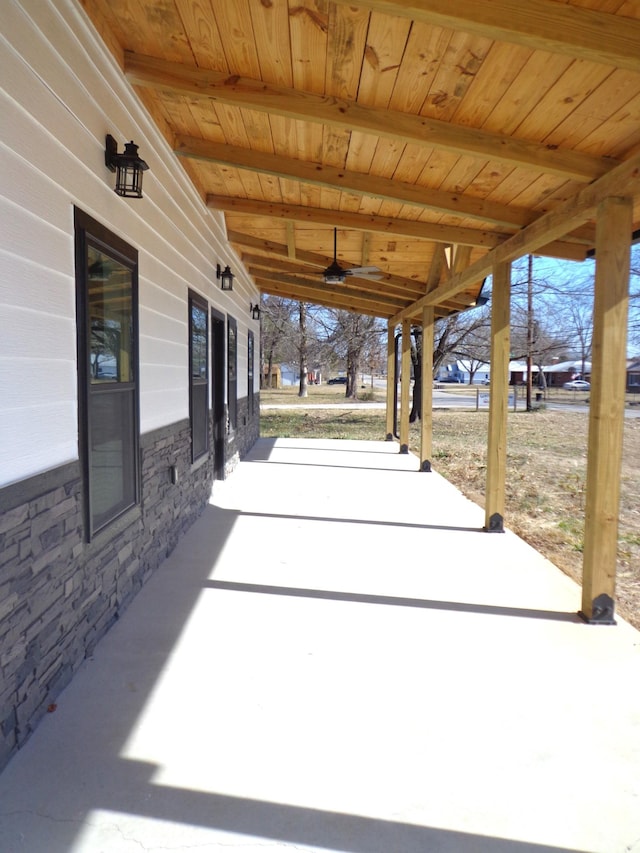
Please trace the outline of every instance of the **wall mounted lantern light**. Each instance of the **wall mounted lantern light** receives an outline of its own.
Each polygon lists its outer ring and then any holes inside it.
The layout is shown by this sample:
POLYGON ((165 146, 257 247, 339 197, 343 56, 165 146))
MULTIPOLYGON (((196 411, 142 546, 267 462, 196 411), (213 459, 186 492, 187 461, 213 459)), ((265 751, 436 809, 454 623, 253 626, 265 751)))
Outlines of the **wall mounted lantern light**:
POLYGON ((222 270, 221 265, 217 263, 216 277, 221 280, 221 289, 224 291, 233 291, 233 283, 234 275, 231 271, 229 265, 226 266, 224 270, 222 270))
POLYGON ((259 303, 254 304, 250 303, 250 312, 254 320, 259 320, 260 318, 261 311, 259 303))
POLYGON ((124 152, 118 154, 116 141, 111 135, 107 135, 105 149, 105 163, 109 170, 116 173, 116 179, 115 192, 122 197, 142 198, 142 188, 143 172, 149 168, 147 163, 138 156, 138 146, 131 142, 125 144, 124 152))

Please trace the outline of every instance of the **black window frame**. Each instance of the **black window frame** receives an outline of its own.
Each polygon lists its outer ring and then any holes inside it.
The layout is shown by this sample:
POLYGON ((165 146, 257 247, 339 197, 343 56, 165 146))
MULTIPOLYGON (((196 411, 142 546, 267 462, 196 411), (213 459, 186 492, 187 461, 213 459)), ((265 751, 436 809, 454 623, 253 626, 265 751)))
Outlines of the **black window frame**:
POLYGON ((237 427, 237 365, 238 347, 237 322, 234 317, 227 315, 227 398, 229 431, 234 432, 237 427))
POLYGON ((108 528, 133 509, 139 507, 141 499, 140 425, 139 402, 139 359, 138 250, 78 208, 74 208, 76 294, 78 378, 78 432, 79 452, 83 481, 85 528, 87 542, 108 528), (128 335, 130 342, 128 353, 129 376, 126 382, 115 376, 102 382, 92 382, 91 353, 94 322, 90 315, 90 284, 89 253, 91 248, 130 271, 130 310, 128 335), (97 489, 99 485, 98 465, 92 464, 94 443, 105 428, 99 415, 101 406, 103 411, 120 413, 123 429, 119 436, 122 440, 121 466, 123 498, 112 505, 98 517, 95 510, 97 489))
POLYGON ((210 449, 209 391, 209 307, 206 299, 189 290, 188 308, 189 368, 189 412, 191 443, 191 459, 192 463, 207 455, 210 449), (204 357, 204 377, 199 370, 197 377, 194 372, 194 335, 193 312, 195 307, 204 315, 205 331, 205 338, 202 345, 204 357))

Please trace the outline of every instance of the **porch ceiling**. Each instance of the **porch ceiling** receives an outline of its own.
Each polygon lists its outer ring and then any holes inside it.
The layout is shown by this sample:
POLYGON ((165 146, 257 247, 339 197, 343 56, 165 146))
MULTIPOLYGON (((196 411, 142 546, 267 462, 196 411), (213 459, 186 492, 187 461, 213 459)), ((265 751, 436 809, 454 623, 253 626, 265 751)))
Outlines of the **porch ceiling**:
POLYGON ((81 0, 84 7, 209 206, 224 211, 228 235, 260 291, 391 318, 418 317, 421 304, 435 304, 437 317, 472 305, 491 266, 491 249, 504 259, 528 252, 582 260, 595 244, 595 205, 608 194, 634 196, 634 229, 640 228, 640 6, 621 0, 428 0, 233 0, 81 0), (333 227, 337 227, 337 258, 343 266, 378 266, 384 274, 378 282, 350 276, 343 285, 326 285, 321 274, 333 257, 333 227))

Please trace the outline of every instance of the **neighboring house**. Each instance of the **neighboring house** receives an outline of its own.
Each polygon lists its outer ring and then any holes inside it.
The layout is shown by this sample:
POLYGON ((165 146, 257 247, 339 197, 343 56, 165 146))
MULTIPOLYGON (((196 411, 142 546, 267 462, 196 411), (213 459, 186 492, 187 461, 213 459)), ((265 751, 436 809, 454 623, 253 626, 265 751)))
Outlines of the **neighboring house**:
POLYGON ((578 379, 590 380, 591 372, 591 361, 571 360, 548 366, 544 366, 543 371, 547 386, 550 387, 561 387, 566 382, 578 379))
POLYGON ((269 370, 268 366, 264 366, 263 387, 266 388, 278 390, 282 387, 282 383, 281 370, 279 365, 272 365, 270 377, 268 374, 269 370))
MULTIPOLYGON (((298 386, 300 382, 300 372, 297 366, 289 364, 279 364, 280 378, 280 385, 277 387, 287 387, 298 386)), ((310 370, 307 374, 307 380, 308 384, 320 384, 321 375, 319 370, 310 370)))
POLYGON ((0 453, 0 768, 25 740, 47 708, 184 532, 207 506, 214 480, 229 473, 259 435, 259 325, 248 309, 260 296, 228 243, 221 215, 209 210, 93 28, 74 2, 3 3, 3 178, 0 205, 3 216, 2 332, 0 339, 3 384, 0 453), (106 134, 114 136, 119 150, 133 138, 146 164, 142 198, 123 198, 114 193, 114 176, 105 165, 106 134), (218 264, 237 273, 232 291, 221 291, 218 264))
POLYGON ((295 366, 288 364, 280 364, 281 376, 281 387, 290 387, 299 385, 300 379, 300 372, 295 366))
POLYGON ((627 381, 626 388, 628 392, 640 394, 640 359, 633 359, 627 363, 627 381))
POLYGON ((449 383, 462 383, 464 380, 464 373, 460 370, 458 362, 451 363, 442 365, 437 372, 435 381, 449 383))
POLYGON ((458 375, 461 376, 464 383, 469 384, 473 372, 473 378, 471 384, 487 384, 490 379, 490 365, 486 363, 474 361, 470 361, 465 359, 461 359, 456 362, 458 375))
MULTIPOLYGON (((484 385, 490 381, 491 375, 490 364, 478 362, 473 363, 465 359, 461 359, 452 364, 440 369, 436 381, 470 384, 472 370, 473 368, 473 379, 471 384, 484 385)), ((527 371, 526 363, 512 360, 509 364, 509 385, 526 383, 527 371)), ((532 369, 533 381, 537 380, 538 367, 534 365, 532 369)))

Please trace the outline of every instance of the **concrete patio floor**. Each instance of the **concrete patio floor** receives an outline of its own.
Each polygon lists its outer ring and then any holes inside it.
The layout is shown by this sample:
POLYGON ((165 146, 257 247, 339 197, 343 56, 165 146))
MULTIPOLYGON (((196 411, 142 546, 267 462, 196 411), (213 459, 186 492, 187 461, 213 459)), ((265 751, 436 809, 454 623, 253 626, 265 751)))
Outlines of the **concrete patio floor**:
POLYGON ((157 851, 340 851, 344 853, 545 853, 549 851, 640 852, 640 633, 620 619, 616 627, 590 627, 579 621, 580 588, 516 536, 482 533, 484 513, 437 474, 419 473, 416 457, 399 455, 396 443, 262 439, 229 479, 215 485, 211 505, 97 648, 26 745, 0 776, 0 852, 5 853, 151 853, 157 851))

